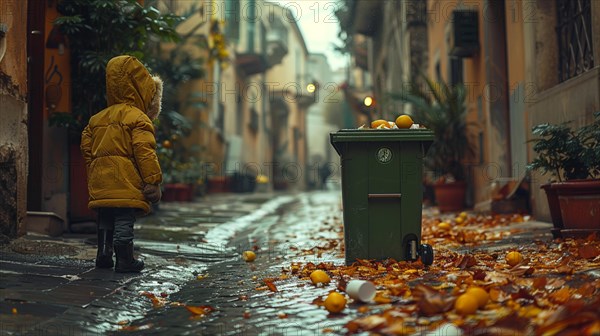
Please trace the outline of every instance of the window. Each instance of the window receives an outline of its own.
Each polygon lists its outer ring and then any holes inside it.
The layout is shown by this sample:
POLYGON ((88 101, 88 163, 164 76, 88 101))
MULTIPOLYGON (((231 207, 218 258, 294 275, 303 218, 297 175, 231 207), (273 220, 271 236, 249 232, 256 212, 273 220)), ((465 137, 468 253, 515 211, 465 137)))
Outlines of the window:
MULTIPOLYGON (((244 19, 247 23, 248 48, 248 52, 254 53, 255 40, 255 32, 257 19, 256 6, 255 0, 249 0, 248 7, 248 19, 244 19)), ((244 11, 246 13, 245 8, 244 11)))
POLYGON ((227 0, 224 5, 225 5, 225 31, 227 38, 233 41, 237 41, 239 37, 240 14, 241 8, 240 3, 236 0, 227 0))
POLYGON ((591 0, 557 0, 557 25, 556 29, 557 33, 559 54, 559 80, 562 82, 579 75, 589 70, 594 67, 592 37, 591 14, 591 0))
POLYGON ((450 72, 449 76, 450 80, 450 85, 452 86, 463 83, 463 62, 462 58, 454 57, 450 57, 449 59, 450 65, 449 70, 450 68, 450 72))

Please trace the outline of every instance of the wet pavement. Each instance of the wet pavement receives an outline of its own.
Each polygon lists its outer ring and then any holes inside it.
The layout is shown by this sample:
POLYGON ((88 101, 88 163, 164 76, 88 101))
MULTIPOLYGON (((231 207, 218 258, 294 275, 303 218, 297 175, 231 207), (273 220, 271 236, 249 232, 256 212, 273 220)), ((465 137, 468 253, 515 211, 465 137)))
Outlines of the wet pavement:
MULTIPOLYGON (((326 310, 313 304, 313 300, 336 288, 335 281, 319 289, 294 275, 284 276, 293 262, 330 262, 343 265, 344 259, 339 248, 324 248, 342 240, 342 224, 341 194, 338 190, 290 194, 272 194, 268 193, 212 195, 192 203, 161 203, 158 213, 138 220, 135 231, 137 251, 147 264, 142 274, 121 274, 94 268, 95 247, 85 243, 90 236, 67 235, 59 240, 38 236, 25 236, 2 248, 0 262, 0 333, 10 335, 91 335, 114 334, 165 335, 286 335, 345 334, 344 325, 355 316, 356 309, 349 309, 347 314, 329 315, 326 310), (256 250, 257 259, 249 264, 240 257, 245 250, 256 250), (204 307, 210 311, 206 315, 192 313, 189 308, 204 307), (264 278, 270 278, 278 291, 268 290, 264 278)), ((517 225, 528 225, 527 234, 517 235, 487 248, 503 248, 550 237, 548 223, 531 222, 517 225)))

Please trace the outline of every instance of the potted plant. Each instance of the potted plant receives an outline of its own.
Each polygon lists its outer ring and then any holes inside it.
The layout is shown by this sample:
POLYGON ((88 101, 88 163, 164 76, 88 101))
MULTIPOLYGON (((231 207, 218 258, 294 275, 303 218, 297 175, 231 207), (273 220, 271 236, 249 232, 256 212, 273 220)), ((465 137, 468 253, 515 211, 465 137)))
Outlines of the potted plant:
POLYGON ((463 85, 449 85, 443 82, 435 82, 423 76, 423 85, 413 83, 408 91, 397 94, 390 94, 391 98, 412 104, 413 108, 411 114, 416 122, 426 127, 434 132, 434 140, 424 160, 425 167, 430 171, 435 195, 435 200, 439 209, 444 212, 461 210, 465 206, 466 184, 466 174, 464 164, 466 157, 474 153, 473 142, 469 136, 467 128, 471 125, 467 122, 466 91, 463 85))
POLYGON ((537 155, 527 167, 532 171, 539 171, 543 174, 551 174, 550 182, 540 186, 546 193, 554 227, 552 231, 555 237, 581 236, 600 231, 600 111, 595 113, 593 122, 577 129, 571 127, 571 121, 559 124, 552 124, 546 123, 537 125, 532 128, 532 135, 537 136, 529 141, 534 143, 533 150, 537 155))
POLYGON ((166 140, 157 145, 157 151, 163 174, 163 193, 162 200, 166 202, 172 202, 176 201, 185 202, 192 201, 197 191, 197 186, 201 186, 204 182, 205 174, 202 162, 193 155, 186 154, 184 155, 177 155, 183 152, 174 151, 172 142, 166 140))

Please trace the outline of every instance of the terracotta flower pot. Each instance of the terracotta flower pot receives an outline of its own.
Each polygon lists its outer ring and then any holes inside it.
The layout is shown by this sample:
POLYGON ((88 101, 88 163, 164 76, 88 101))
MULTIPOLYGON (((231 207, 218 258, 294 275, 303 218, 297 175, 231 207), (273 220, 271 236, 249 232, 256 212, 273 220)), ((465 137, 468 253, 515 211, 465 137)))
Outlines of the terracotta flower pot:
POLYGON ((176 197, 177 191, 175 187, 175 184, 165 184, 163 187, 162 195, 161 200, 163 202, 172 202, 176 201, 176 197))
POLYGON ((554 238, 560 238, 560 230, 564 229, 558 196, 556 189, 552 187, 558 183, 548 183, 541 186, 541 188, 545 191, 549 207, 552 222, 554 227, 552 231, 554 238))
POLYGON ((165 202, 187 202, 192 201, 193 197, 193 188, 190 184, 176 183, 170 184, 164 184, 164 189, 161 200, 165 202))
POLYGON ((189 202, 193 200, 193 189, 192 185, 180 183, 181 184, 177 184, 177 189, 176 200, 182 202, 189 202))
POLYGON ((455 181, 457 182, 443 183, 438 183, 434 185, 435 199, 438 207, 441 212, 445 212, 458 211, 464 209, 465 198, 466 192, 466 183, 463 181, 455 181))
POLYGON ((600 179, 589 180, 572 180, 567 182, 555 183, 550 187, 556 191, 561 213, 563 227, 560 231, 561 237, 584 237, 592 233, 600 233, 600 179))
POLYGON ((209 177, 207 181, 207 193, 221 193, 230 192, 230 178, 225 176, 215 176, 213 177, 209 177))

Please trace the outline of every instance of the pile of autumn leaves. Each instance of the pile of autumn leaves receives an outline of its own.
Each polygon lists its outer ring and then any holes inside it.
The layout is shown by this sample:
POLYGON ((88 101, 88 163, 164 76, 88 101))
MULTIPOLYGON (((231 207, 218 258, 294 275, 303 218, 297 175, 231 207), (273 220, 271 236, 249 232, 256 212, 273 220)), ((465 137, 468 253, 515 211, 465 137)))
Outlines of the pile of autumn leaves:
MULTIPOLYGON (((350 266, 342 266, 331 263, 293 263, 283 273, 295 275, 304 280, 313 279, 315 270, 324 271, 336 285, 334 292, 345 296, 345 285, 351 278, 372 281, 378 289, 375 298, 370 304, 343 300, 344 306, 331 309, 321 297, 313 302, 331 312, 330 317, 335 317, 337 313, 358 314, 357 318, 346 324, 347 333, 370 332, 389 334, 416 334, 424 332, 499 335, 561 334, 596 335, 600 332, 600 281, 591 271, 600 269, 600 239, 595 236, 578 239, 532 241, 520 246, 506 245, 491 249, 489 244, 507 242, 503 240, 519 232, 512 224, 528 220, 519 215, 487 216, 462 213, 454 217, 448 217, 443 220, 438 216, 426 217, 423 221, 423 242, 431 244, 435 250, 434 265, 427 267, 419 262, 409 262, 390 260, 380 262, 360 260, 350 266)), ((337 253, 341 247, 328 243, 337 253)))
MULTIPOLYGON (((327 296, 314 298, 313 304, 327 311, 332 319, 345 313, 357 317, 344 325, 347 334, 366 332, 394 335, 426 334, 439 335, 594 335, 600 334, 600 280, 597 275, 600 268, 600 238, 595 236, 579 239, 529 241, 519 245, 507 243, 526 226, 517 225, 529 219, 519 215, 473 215, 461 213, 455 216, 439 215, 424 216, 422 228, 422 242, 433 246, 435 253, 434 264, 428 267, 419 262, 359 260, 350 266, 331 263, 294 262, 284 268, 279 276, 262 279, 252 278, 260 284, 255 289, 278 292, 277 282, 297 279, 321 287, 334 287, 327 296), (370 281, 378 288, 373 302, 364 303, 353 300, 346 293, 346 284, 353 278, 370 281)), ((338 238, 321 238, 317 247, 305 250, 292 249, 299 255, 330 256, 337 260, 344 255, 342 219, 335 217, 322 225, 322 229, 338 233, 338 238)), ((179 303, 169 303, 166 296, 144 292, 156 308, 166 304, 183 306, 197 319, 215 311, 211 306, 191 306, 179 303)), ((252 250, 242 253, 242 260, 253 262, 257 256, 252 250)), ((279 313, 278 318, 288 318, 287 314, 279 313)), ((244 295, 239 299, 245 302, 249 298, 244 295)), ((243 318, 251 316, 247 311, 243 318)))

